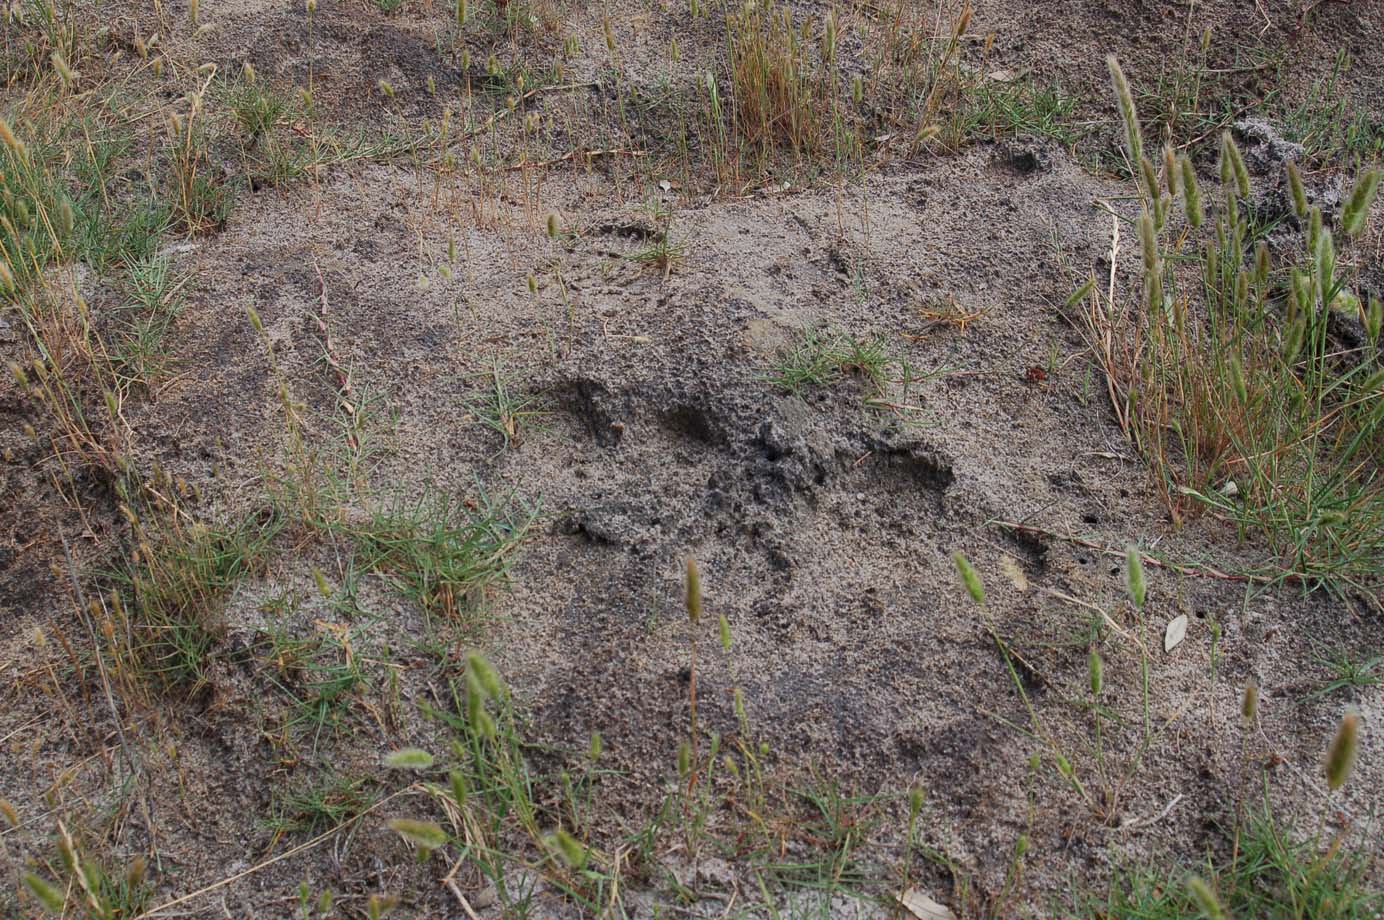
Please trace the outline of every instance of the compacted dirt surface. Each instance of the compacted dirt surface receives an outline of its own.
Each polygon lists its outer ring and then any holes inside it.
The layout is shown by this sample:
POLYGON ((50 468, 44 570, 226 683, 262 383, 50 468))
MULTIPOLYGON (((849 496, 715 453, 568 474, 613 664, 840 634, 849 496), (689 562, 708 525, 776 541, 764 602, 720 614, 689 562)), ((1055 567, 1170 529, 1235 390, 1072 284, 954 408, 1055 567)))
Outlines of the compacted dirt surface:
MULTIPOLYGON (((890 916, 893 894, 913 887, 963 916, 1084 916, 1079 898, 1142 866, 1196 868, 1228 857, 1231 827, 1250 810, 1362 853, 1375 852, 1384 775, 1384 693, 1369 681, 1324 692, 1333 656, 1364 662, 1384 649, 1384 624, 1370 592, 1270 583, 1272 557, 1254 535, 1180 504, 1176 524, 1148 468, 1125 438, 1068 297, 1088 276, 1137 301, 1137 240, 1128 225, 1132 185, 1113 168, 1119 134, 1103 57, 1118 52, 1134 84, 1151 92, 1212 28, 1206 84, 1272 130, 1331 77, 1340 50, 1356 57, 1331 88, 1368 127, 1384 118, 1384 80, 1371 62, 1384 36, 1384 7, 1369 3, 978 2, 957 54, 965 72, 1066 87, 1071 138, 1018 126, 918 150, 881 146, 849 173, 799 166, 730 178, 680 150, 660 97, 699 126, 698 75, 723 65, 725 16, 676 3, 474 2, 460 39, 452 6, 420 0, 400 4, 203 1, 194 27, 185 4, 105 4, 71 14, 107 34, 83 67, 126 75, 155 120, 216 67, 292 94, 311 84, 313 116, 293 108, 274 129, 282 137, 433 134, 446 116, 456 143, 353 154, 292 181, 246 179, 256 147, 213 142, 209 168, 237 191, 225 224, 162 239, 187 301, 167 332, 168 372, 122 407, 129 464, 174 500, 173 541, 228 522, 279 520, 272 547, 206 597, 215 637, 195 686, 167 688, 100 660, 100 608, 141 553, 137 505, 109 476, 52 462, 47 410, 8 378, 0 388, 0 797, 14 813, 0 832, 4 914, 39 915, 22 873, 64 880, 57 842, 65 832, 113 877, 139 858, 146 867, 128 918, 193 893, 154 917, 364 916, 387 894, 401 916, 890 916), (573 875, 519 825, 488 825, 441 801, 464 710, 466 652, 481 649, 506 682, 534 786, 535 829, 575 828, 607 881, 572 895, 573 875), (454 597, 400 590, 408 576, 353 556, 350 527, 393 509, 437 515, 492 515, 508 574, 454 597), (832 339, 877 349, 883 364, 842 360, 823 383, 783 386, 784 363, 832 339), (1328 796, 1321 759, 1347 703, 1363 724, 1355 774, 1328 796), (736 775, 706 765, 690 794, 678 763, 694 717, 700 758, 713 743, 743 754, 736 775), (417 859, 389 819, 437 820, 453 837, 440 853, 417 859), (1141 546, 1148 593, 1142 610, 1128 599, 1126 546, 1141 546), (695 625, 683 606, 686 559, 696 558, 705 600, 695 625), (384 765, 389 752, 416 746, 438 759, 420 774, 384 765), (970 598, 952 559, 962 551, 982 576, 984 605, 970 598), (167 62, 157 77, 131 47, 156 33, 167 62), (500 885, 469 848, 511 853, 500 885), (1100 636, 1102 696, 1092 703, 1088 654, 1100 636), (482 93, 492 55, 507 71, 508 91, 482 93), (305 525, 304 494, 316 487, 317 516, 333 526, 305 525), (1186 638, 1165 652, 1167 624, 1184 615, 1186 638), (1255 719, 1242 718, 1243 691, 1260 688, 1255 719)), ((846 72, 870 72, 869 22, 892 14, 863 3, 839 11, 846 72)), ((102 271, 74 265, 52 268, 99 310, 113 301, 102 271)), ((0 314, 0 352, 28 364, 34 345, 16 307, 0 314)), ((959 11, 904 6, 912 29, 941 44, 959 11)), ((1361 154, 1310 170, 1313 194, 1338 195, 1361 154)), ((1352 251, 1362 273, 1378 272, 1378 233, 1352 251)), ((1282 163, 1267 155, 1254 179, 1277 184, 1282 163)), ((793 4, 803 21, 822 22, 826 4, 793 4)), ((1212 183, 1215 133, 1198 160, 1212 183)), ((68 916, 88 909, 75 888, 68 916)))

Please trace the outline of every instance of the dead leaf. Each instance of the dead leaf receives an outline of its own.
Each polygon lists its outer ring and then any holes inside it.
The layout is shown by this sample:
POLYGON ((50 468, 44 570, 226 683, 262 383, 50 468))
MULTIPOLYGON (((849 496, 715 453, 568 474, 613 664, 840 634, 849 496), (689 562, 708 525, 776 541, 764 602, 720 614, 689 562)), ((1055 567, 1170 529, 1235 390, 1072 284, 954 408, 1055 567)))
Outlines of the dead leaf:
POLYGON ((989 80, 998 83, 1010 83, 1015 82, 1021 79, 1029 73, 1029 69, 1025 68, 1020 70, 1002 69, 993 71, 987 74, 989 80))
POLYGON ((1188 618, 1186 614, 1180 614, 1168 623, 1165 631, 1164 642, 1165 652, 1170 652, 1184 640, 1188 624, 1188 618))
POLYGON ((915 888, 909 888, 897 896, 900 903, 906 910, 919 920, 957 920, 956 915, 947 907, 935 901, 926 894, 915 888))
POLYGON ((1029 587, 1029 582, 1021 566, 1011 557, 1006 556, 1001 558, 1001 567, 1004 573, 1017 590, 1021 592, 1027 591, 1029 587))

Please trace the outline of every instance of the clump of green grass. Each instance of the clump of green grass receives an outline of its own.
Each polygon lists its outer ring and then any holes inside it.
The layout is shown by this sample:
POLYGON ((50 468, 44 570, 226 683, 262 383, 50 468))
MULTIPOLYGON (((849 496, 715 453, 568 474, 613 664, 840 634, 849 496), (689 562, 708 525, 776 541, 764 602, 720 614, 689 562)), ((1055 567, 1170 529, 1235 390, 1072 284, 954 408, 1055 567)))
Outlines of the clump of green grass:
POLYGON ((169 513, 151 509, 143 519, 130 510, 135 544, 128 563, 113 576, 122 591, 113 616, 114 657, 127 678, 192 694, 204 687, 211 655, 223 632, 219 604, 241 579, 261 567, 283 522, 274 512, 256 515, 223 526, 191 521, 179 510, 169 513))
POLYGON ((289 111, 289 102, 278 93, 261 85, 252 75, 251 70, 244 79, 233 82, 225 91, 225 100, 233 119, 243 138, 252 142, 269 134, 272 130, 289 111))
POLYGON ((168 257, 155 255, 141 260, 131 260, 126 263, 127 300, 115 315, 120 326, 112 358, 117 371, 126 382, 146 384, 166 371, 168 362, 163 339, 184 306, 183 288, 188 278, 174 274, 168 257))
MULTIPOLYGON (((1364 172, 1336 228, 1325 226, 1317 208, 1295 215, 1303 228, 1298 250, 1271 254, 1249 212, 1250 182, 1234 142, 1223 135, 1220 195, 1203 195, 1191 162, 1171 157, 1161 170, 1129 144, 1127 149, 1143 211, 1134 224, 1142 262, 1136 309, 1103 302, 1099 284, 1083 287, 1084 316, 1092 345, 1113 387, 1115 412, 1126 433, 1152 467, 1174 515, 1208 508, 1267 541, 1280 572, 1313 584, 1376 586, 1384 572, 1384 379, 1377 351, 1384 308, 1354 293, 1350 241, 1361 232, 1377 185, 1375 172, 1364 172), (1351 348, 1332 336, 1333 316, 1358 321, 1366 332, 1362 346, 1351 348)), ((1126 136, 1138 136, 1137 115, 1127 92, 1120 92, 1121 109, 1131 120, 1126 136)))
POLYGON ((540 396, 519 389, 514 375, 506 370, 498 360, 486 376, 486 387, 482 396, 469 404, 469 409, 484 425, 497 433, 502 439, 502 450, 507 450, 522 443, 528 425, 544 412, 539 406, 540 396))
POLYGON ((1348 52, 1343 49, 1337 53, 1331 73, 1315 82, 1305 97, 1296 104, 1278 103, 1275 107, 1287 138, 1302 144, 1308 157, 1314 160, 1331 159, 1343 155, 1348 161, 1369 162, 1384 155, 1384 121, 1354 107, 1349 93, 1340 85, 1354 64, 1348 52))
POLYGON ((357 817, 377 801, 378 796, 369 777, 350 777, 330 771, 305 786, 278 790, 273 797, 269 826, 273 831, 276 839, 285 834, 314 834, 357 817))
POLYGON ((848 334, 808 328, 782 352, 767 378, 770 383, 796 396, 801 396, 808 387, 830 385, 851 374, 857 375, 882 389, 887 382, 889 369, 894 360, 885 341, 876 337, 861 338, 848 334))
POLYGON ((1357 690, 1384 685, 1384 654, 1364 659, 1358 658, 1345 649, 1330 649, 1319 646, 1314 655, 1315 661, 1326 670, 1328 675, 1314 692, 1304 699, 1309 702, 1343 690, 1353 693, 1357 690))
POLYGON ((1338 840, 1324 846, 1319 839, 1295 839, 1292 830, 1278 823, 1267 811, 1250 819, 1240 833, 1231 859, 1224 864, 1201 867, 1201 878, 1182 870, 1139 869, 1115 879, 1107 896, 1098 900, 1085 893, 1075 895, 1078 916, 1108 920, 1176 920, 1207 915, 1205 907, 1208 892, 1227 917, 1277 920, 1363 920, 1384 911, 1384 893, 1374 888, 1369 880, 1375 858, 1352 851, 1338 840), (1193 877, 1201 881, 1204 891, 1188 884, 1193 877))
POLYGON ((472 505, 434 492, 413 503, 375 512, 368 521, 358 525, 330 524, 355 538, 358 558, 363 568, 379 571, 396 584, 405 596, 419 603, 426 611, 440 613, 450 620, 462 620, 479 609, 486 590, 505 579, 513 553, 522 542, 534 518, 534 512, 516 514, 513 510, 490 502, 484 494, 472 505))

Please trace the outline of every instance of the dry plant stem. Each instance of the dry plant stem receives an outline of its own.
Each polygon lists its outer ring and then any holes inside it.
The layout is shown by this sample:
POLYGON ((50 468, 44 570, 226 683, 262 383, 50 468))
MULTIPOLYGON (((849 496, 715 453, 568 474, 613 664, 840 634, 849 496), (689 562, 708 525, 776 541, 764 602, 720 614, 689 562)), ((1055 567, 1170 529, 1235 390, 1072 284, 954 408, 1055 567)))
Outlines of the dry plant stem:
POLYGON ((91 619, 84 592, 77 576, 69 544, 65 535, 60 533, 64 557, 79 613, 91 640, 104 695, 112 717, 126 767, 131 777, 136 777, 138 772, 133 754, 124 732, 120 713, 115 701, 108 672, 105 666, 104 657, 100 652, 96 631, 91 619))
POLYGON ((468 132, 459 136, 453 144, 459 144, 473 139, 490 131, 497 123, 522 107, 523 103, 537 95, 549 92, 567 91, 581 88, 602 87, 601 81, 586 81, 566 84, 536 87, 523 93, 515 102, 514 106, 500 109, 490 116, 484 123, 468 132))
MULTIPOLYGON (((1240 583, 1270 584, 1285 580, 1291 583, 1301 580, 1300 576, 1289 574, 1277 578, 1249 573, 1229 573, 1207 566, 1195 566, 1165 561, 1140 553, 1142 563, 1175 572, 1184 576, 1201 577, 1240 583)), ((994 519, 993 524, 1009 530, 1053 538, 1098 551, 1105 555, 1121 558, 1125 557, 1127 551, 1112 548, 1080 536, 1024 524, 994 519)))
POLYGON ((444 884, 453 894, 470 920, 480 920, 480 919, 456 883, 453 877, 450 875, 444 879, 444 884))
POLYGON ((483 174, 493 175, 499 173, 523 171, 533 169, 542 169, 579 159, 589 161, 599 157, 625 156, 635 158, 647 156, 647 151, 638 149, 624 148, 607 148, 601 149, 574 150, 554 158, 541 161, 522 161, 493 169, 479 171, 483 174))
POLYGON ((365 809, 355 816, 343 821, 319 835, 281 854, 263 861, 247 869, 190 893, 171 900, 136 915, 132 920, 143 920, 166 912, 247 877, 299 853, 312 848, 395 799, 408 793, 419 791, 425 788, 420 784, 414 784, 395 792, 365 809))
MULTIPOLYGON (((314 257, 313 264, 320 286, 319 310, 315 320, 322 339, 326 363, 336 376, 338 401, 341 409, 350 419, 354 420, 356 413, 349 376, 342 365, 337 355, 327 322, 329 308, 326 283, 319 262, 314 257)), ((353 451, 359 451, 359 445, 352 429, 348 426, 346 436, 348 442, 353 451)))
POLYGON ((691 767, 688 780, 688 793, 692 791, 696 784, 698 776, 698 735, 697 712, 697 644, 695 630, 690 643, 689 694, 690 724, 691 767))

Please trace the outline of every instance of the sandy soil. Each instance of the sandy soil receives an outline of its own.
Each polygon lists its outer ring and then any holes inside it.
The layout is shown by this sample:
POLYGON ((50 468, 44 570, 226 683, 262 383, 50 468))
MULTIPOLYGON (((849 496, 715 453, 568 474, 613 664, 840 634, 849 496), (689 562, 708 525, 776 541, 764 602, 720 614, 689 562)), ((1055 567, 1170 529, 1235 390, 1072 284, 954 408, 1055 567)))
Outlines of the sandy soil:
MULTIPOLYGON (((1060 916, 1069 883, 1099 884, 1120 868, 1156 858, 1190 863, 1225 846, 1222 830, 1267 763, 1267 795, 1279 816, 1312 827, 1354 816, 1365 848, 1380 843, 1369 821, 1384 782, 1384 734, 1365 733, 1356 780, 1328 805, 1317 791, 1320 755, 1345 702, 1340 694, 1306 701, 1323 677, 1323 646, 1366 656, 1384 645, 1384 624, 1367 601, 1150 566, 1146 609, 1125 600, 1123 547, 1135 541, 1166 559, 1235 573, 1257 564, 1263 550, 1207 516, 1174 529, 1144 467, 1123 439, 1063 301, 1089 271, 1108 277, 1112 219, 1100 203, 1127 210, 1124 185, 1047 139, 1013 137, 881 166, 862 180, 693 194, 682 177, 618 156, 577 167, 441 175, 406 161, 341 165, 313 182, 241 193, 225 228, 175 245, 175 265, 194 279, 171 341, 177 373, 129 412, 140 466, 161 468, 201 490, 197 514, 216 520, 263 504, 265 470, 281 464, 285 434, 275 375, 244 313, 256 309, 315 444, 336 445, 337 387, 323 362, 322 317, 357 391, 379 407, 364 427, 379 450, 369 477, 376 503, 438 493, 475 501, 482 491, 538 511, 505 589, 490 596, 486 619, 460 641, 484 647, 511 684, 534 741, 579 754, 598 729, 617 779, 602 784, 605 844, 616 845, 663 797, 686 726, 688 626, 681 607, 681 563, 691 553, 701 565, 709 614, 726 616, 735 640, 728 654, 703 622, 698 679, 703 726, 732 736, 732 690, 742 687, 753 727, 785 776, 824 775, 889 798, 875 843, 896 858, 905 790, 927 789, 923 837, 959 867, 915 866, 920 885, 965 910, 956 877, 972 879, 975 910, 1003 887, 1020 834, 1031 848, 1005 915, 1060 916), (782 351, 808 326, 883 339, 921 378, 880 392, 858 376, 791 396, 766 379, 782 351), (1120 631, 1104 648, 1108 705, 1124 722, 1106 726, 1107 785, 1090 755, 1077 768, 1103 809, 1097 815, 1049 764, 1034 777, 1031 718, 994 636, 1014 650, 1016 675, 1045 732, 1066 750, 1091 751, 1090 715, 1082 707, 1090 625, 1102 610, 1120 631), (499 368, 536 409, 509 448, 476 417, 499 368), (633 258, 658 229, 649 202, 660 201, 679 252, 667 272, 633 258), (963 550, 987 579, 984 611, 967 599, 950 557, 963 550), (1264 689, 1260 733, 1241 728, 1240 691, 1251 680, 1264 689), (1181 613, 1190 618, 1186 641, 1164 654, 1163 627, 1181 613), (1133 767, 1146 717, 1157 740, 1133 767), (1145 712, 1138 644, 1150 649, 1145 712), (936 322, 948 304, 972 320, 936 322)), ((136 811, 113 819, 127 851, 157 850, 159 901, 226 877, 290 846, 266 828, 276 789, 304 787, 329 769, 392 787, 377 765, 386 749, 442 746, 440 727, 417 716, 417 703, 443 704, 458 662, 423 646, 424 617, 367 575, 354 613, 345 616, 313 592, 312 569, 345 579, 342 549, 328 542, 294 544, 245 581, 224 604, 225 632, 205 694, 153 704, 127 720, 143 747, 156 835, 136 811), (266 608, 291 592, 295 636, 343 621, 373 660, 359 702, 325 735, 295 739, 259 653, 276 621, 266 608)), ((59 532, 93 572, 114 559, 129 535, 106 483, 83 480, 80 513, 55 493, 23 424, 43 422, 7 379, 0 393, 0 501, 6 508, 0 539, 0 792, 23 822, 0 838, 10 854, 43 839, 60 810, 100 816, 115 738, 92 673, 61 702, 43 689, 85 639, 72 609, 59 532)), ((1327 2, 1300 28, 1297 4, 1123 2, 979 3, 972 35, 996 34, 985 68, 1034 71, 1104 104, 1104 53, 1118 51, 1134 79, 1151 81, 1185 35, 1216 27, 1215 66, 1243 66, 1228 48, 1245 35, 1304 62, 1280 78, 1300 91, 1329 69, 1328 49, 1352 49, 1360 62, 1343 88, 1360 109, 1380 116, 1384 84, 1364 63, 1382 35, 1384 8, 1327 2)), ((387 15, 370 3, 322 1, 309 45, 298 2, 202 2, 203 31, 170 34, 171 55, 255 70, 286 87, 313 80, 324 119, 411 126, 436 118, 468 79, 443 35, 450 10, 422 1, 387 15)), ((299 881, 339 891, 349 912, 372 890, 402 891, 414 916, 462 916, 432 867, 417 867, 375 815, 350 833, 190 904, 184 916, 290 916, 299 881)), ((688 76, 718 51, 715 18, 687 22, 661 3, 614 6, 623 79, 651 87, 671 69, 662 50, 678 35, 688 76)), ((601 10, 593 4, 534 3, 537 27, 496 40, 503 54, 537 59, 579 35, 569 81, 593 79, 605 67, 601 10)), ((610 103, 593 87, 537 98, 550 152, 602 139, 610 103)), ((1384 723, 1384 692, 1372 687, 1353 694, 1367 727, 1384 723)), ((119 8, 112 29, 151 31, 149 10, 119 8)), ((632 905, 650 917, 661 882, 647 877, 632 905)), ((21 327, 5 319, 0 352, 23 354, 21 327)), ((1133 285, 1126 242, 1116 277, 1133 285)), ((1232 74, 1250 93, 1266 73, 1232 74)), ((550 891, 535 915, 563 914, 550 891)))

